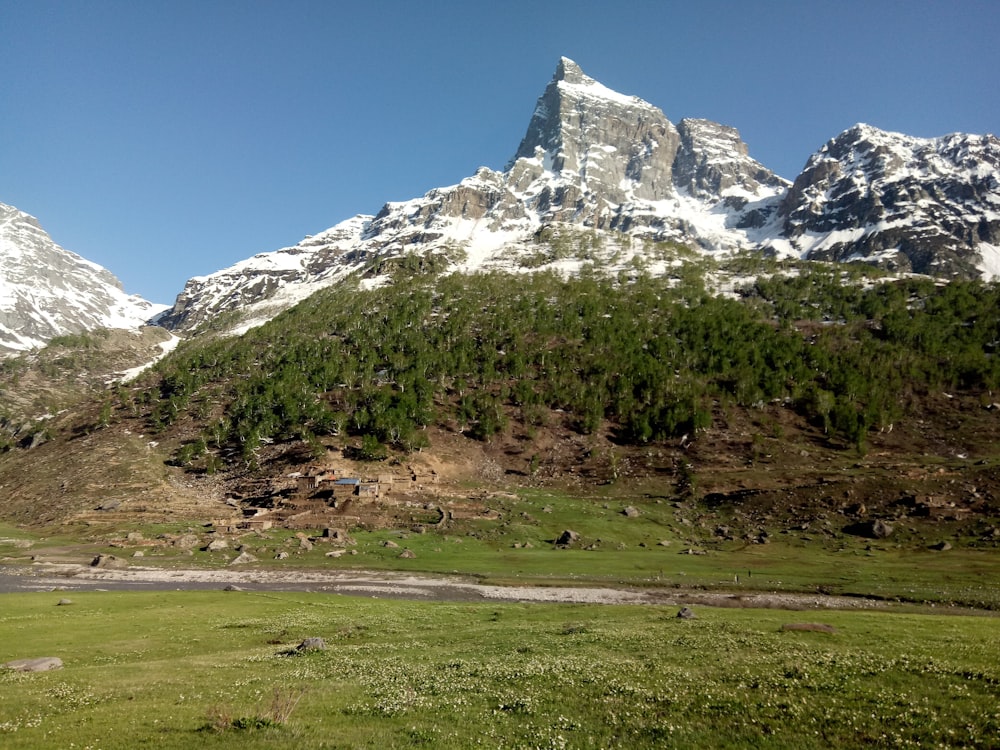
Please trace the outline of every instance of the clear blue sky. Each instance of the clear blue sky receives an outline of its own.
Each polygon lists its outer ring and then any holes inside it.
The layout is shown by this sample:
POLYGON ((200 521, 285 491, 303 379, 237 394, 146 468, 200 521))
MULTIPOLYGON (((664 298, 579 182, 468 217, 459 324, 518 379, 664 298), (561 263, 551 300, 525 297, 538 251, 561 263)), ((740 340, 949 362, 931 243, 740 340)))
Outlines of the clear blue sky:
POLYGON ((252 255, 286 246, 358 213, 376 213, 385 201, 414 198, 434 187, 454 184, 483 165, 500 170, 518 146, 536 102, 562 54, 573 59, 590 75, 613 89, 647 99, 673 120, 701 116, 738 127, 753 156, 784 177, 793 178, 812 152, 857 121, 918 136, 1000 131, 1000 1, 779 0, 593 1, 583 0, 342 1, 330 0, 0 0, 0 200, 36 216, 57 243, 112 270, 130 291, 157 302, 171 302, 189 277, 213 272, 252 255))

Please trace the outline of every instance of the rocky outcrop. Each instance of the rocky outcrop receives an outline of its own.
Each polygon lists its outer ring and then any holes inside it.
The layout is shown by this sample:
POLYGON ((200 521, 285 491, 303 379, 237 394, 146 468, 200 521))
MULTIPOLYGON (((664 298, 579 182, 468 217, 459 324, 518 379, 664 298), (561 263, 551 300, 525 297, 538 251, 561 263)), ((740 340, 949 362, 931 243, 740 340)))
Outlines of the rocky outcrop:
POLYGON ((1000 243, 1000 142, 995 136, 956 134, 934 139, 923 139, 883 131, 867 125, 856 125, 830 141, 810 159, 781 203, 781 235, 791 252, 811 259, 832 261, 865 260, 893 269, 949 277, 993 276, 1000 272, 996 259, 1000 243))
POLYGON ((700 199, 714 202, 727 195, 753 195, 765 190, 782 191, 788 186, 787 182, 750 157, 746 145, 735 128, 702 119, 684 119, 679 124, 680 145, 674 161, 674 182, 677 187, 700 199))
POLYGON ((673 195, 673 161, 680 144, 680 134, 659 109, 636 97, 627 97, 611 90, 584 74, 577 64, 563 57, 558 63, 555 75, 538 101, 526 133, 509 166, 515 188, 529 193, 531 183, 524 183, 524 175, 538 177, 542 173, 516 170, 518 160, 540 163, 542 170, 578 183, 585 192, 599 194, 610 203, 621 203, 632 199, 660 200, 673 195))
POLYGON ((17 659, 0 664, 0 670, 8 670, 20 672, 40 672, 60 669, 64 666, 62 660, 58 657, 53 657, 36 657, 17 659))

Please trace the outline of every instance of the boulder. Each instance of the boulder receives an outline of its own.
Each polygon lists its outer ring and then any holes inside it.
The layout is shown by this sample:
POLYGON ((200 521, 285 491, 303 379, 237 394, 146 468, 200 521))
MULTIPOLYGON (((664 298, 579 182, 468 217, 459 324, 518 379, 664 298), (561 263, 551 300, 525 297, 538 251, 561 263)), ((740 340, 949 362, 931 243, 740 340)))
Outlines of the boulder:
POLYGON ((562 546, 568 546, 579 541, 581 536, 575 531, 567 529, 563 531, 556 541, 556 544, 562 546))
POLYGON ((300 652, 309 651, 326 650, 327 646, 324 639, 320 637, 308 637, 303 640, 296 648, 295 650, 300 652))
POLYGON ((211 552, 220 551, 228 548, 229 546, 228 542, 224 539, 213 539, 205 548, 205 550, 211 552))
POLYGON ((948 551, 952 549, 952 545, 948 542, 943 540, 939 542, 930 546, 930 549, 937 551, 948 551))
POLYGON ((871 531, 873 538, 880 539, 886 538, 892 534, 894 530, 893 526, 887 522, 880 519, 876 519, 871 524, 871 531))
POLYGON ((632 506, 628 506, 622 510, 622 514, 627 517, 632 518, 638 517, 640 515, 640 511, 636 508, 632 506))
POLYGON ((886 538, 892 534, 894 530, 893 526, 880 518, 848 525, 844 530, 846 533, 871 539, 882 539, 886 538))
MULTIPOLYGON (((30 441, 23 441, 22 446, 26 445, 27 449, 31 450, 36 448, 47 441, 46 431, 37 431, 30 437, 30 441)), ((102 510, 104 508, 98 508, 98 510, 102 510)))
POLYGON ((406 559, 412 559, 416 557, 415 553, 411 549, 406 549, 400 553, 399 557, 406 559))
POLYGON ((248 552, 243 552, 231 561, 228 565, 234 565, 247 564, 257 562, 257 558, 252 555, 248 552))
POLYGON ((181 549, 189 550, 199 546, 200 541, 197 535, 193 534, 186 534, 174 540, 173 545, 181 549))
POLYGON ((91 562, 92 567, 107 569, 121 569, 127 567, 127 561, 113 555, 103 554, 99 554, 91 562))
POLYGON ((334 544, 345 545, 356 545, 356 540, 349 536, 346 530, 337 528, 327 528, 323 530, 322 537, 334 544))
POLYGON ((37 657, 33 658, 26 658, 9 661, 0 665, 4 669, 22 672, 37 672, 48 671, 62 668, 63 664, 62 660, 57 657, 37 657))

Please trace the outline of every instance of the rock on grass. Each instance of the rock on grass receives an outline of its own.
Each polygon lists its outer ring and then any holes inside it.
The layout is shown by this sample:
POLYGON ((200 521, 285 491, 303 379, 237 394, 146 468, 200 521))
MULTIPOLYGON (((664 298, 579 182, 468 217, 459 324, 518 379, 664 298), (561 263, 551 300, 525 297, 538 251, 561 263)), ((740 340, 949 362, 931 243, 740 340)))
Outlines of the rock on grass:
POLYGON ((62 668, 63 664, 62 660, 57 657, 36 657, 13 660, 0 664, 0 668, 23 672, 35 672, 48 671, 62 668))

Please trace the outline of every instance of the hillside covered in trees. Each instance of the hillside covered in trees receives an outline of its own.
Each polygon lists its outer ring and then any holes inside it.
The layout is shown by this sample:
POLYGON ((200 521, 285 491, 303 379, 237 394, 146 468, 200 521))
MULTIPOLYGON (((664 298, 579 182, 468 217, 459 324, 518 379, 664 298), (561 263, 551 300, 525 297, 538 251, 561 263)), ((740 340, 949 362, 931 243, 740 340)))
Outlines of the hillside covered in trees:
POLYGON ((156 434, 181 436, 175 462, 196 470, 256 469, 259 446, 289 441, 310 444, 318 456, 332 441, 369 460, 428 448, 428 426, 449 427, 473 440, 488 441, 514 425, 525 438, 555 419, 584 436, 603 429, 618 446, 640 446, 665 441, 691 440, 731 408, 750 409, 776 404, 822 431, 833 445, 863 453, 871 433, 919 416, 925 396, 945 391, 979 397, 987 407, 1000 380, 996 349, 1000 340, 1000 287, 968 280, 942 284, 923 277, 896 279, 865 266, 787 265, 743 258, 721 268, 706 261, 679 265, 676 273, 656 278, 641 272, 608 278, 591 269, 569 279, 551 273, 446 275, 400 267, 392 283, 369 290, 326 289, 272 321, 237 338, 195 337, 132 387, 121 387, 104 418, 143 416, 156 434))

